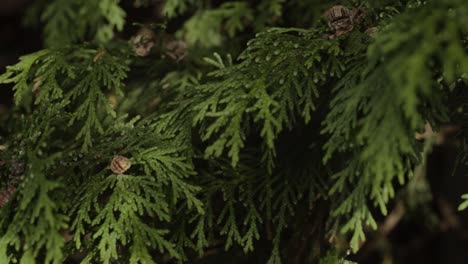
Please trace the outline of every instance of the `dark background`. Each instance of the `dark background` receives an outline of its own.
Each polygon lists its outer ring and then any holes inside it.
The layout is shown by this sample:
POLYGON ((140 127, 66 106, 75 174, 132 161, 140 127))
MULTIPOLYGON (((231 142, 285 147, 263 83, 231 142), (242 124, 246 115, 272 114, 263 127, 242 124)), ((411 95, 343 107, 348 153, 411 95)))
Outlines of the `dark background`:
MULTIPOLYGON (((16 63, 19 56, 35 51, 41 48, 42 43, 40 30, 24 27, 22 21, 25 10, 31 0, 0 0, 0 73, 4 72, 6 66, 16 63)), ((11 105, 12 97, 12 91, 4 86, 0 88, 0 113, 11 105)))

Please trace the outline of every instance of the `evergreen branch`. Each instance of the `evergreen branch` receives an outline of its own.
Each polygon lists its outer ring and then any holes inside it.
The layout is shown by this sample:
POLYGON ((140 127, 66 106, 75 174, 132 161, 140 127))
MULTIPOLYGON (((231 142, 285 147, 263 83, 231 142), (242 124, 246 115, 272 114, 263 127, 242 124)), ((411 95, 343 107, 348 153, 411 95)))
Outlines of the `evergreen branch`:
POLYGON ((7 70, 4 74, 0 75, 0 83, 13 83, 15 84, 13 88, 15 92, 15 105, 25 105, 24 97, 28 95, 31 89, 30 83, 31 73, 31 69, 36 62, 42 57, 48 54, 48 50, 42 50, 37 52, 27 55, 20 57, 20 62, 13 66, 8 66, 7 70))
MULTIPOLYGON (((244 30, 246 24, 253 19, 253 13, 248 4, 242 1, 236 1, 224 3, 216 9, 201 9, 186 22, 182 31, 188 43, 194 45, 200 44, 202 46, 208 47, 220 45, 223 39, 223 35, 221 31, 223 26, 229 37, 234 37, 237 32, 244 30)), ((166 9, 166 12, 175 8, 173 7, 166 9)), ((184 8, 183 4, 179 7, 184 8)))
POLYGON ((41 16, 41 20, 46 23, 44 28, 45 38, 45 42, 48 47, 63 47, 87 39, 89 32, 92 35, 91 39, 96 41, 101 44, 108 42, 113 36, 115 30, 122 31, 125 21, 125 12, 119 5, 120 0, 105 0, 96 2, 81 0, 55 0, 47 5, 41 16))
POLYGON ((63 249, 65 242, 60 230, 67 228, 68 222, 68 217, 63 213, 64 205, 60 202, 54 200, 52 194, 57 188, 61 187, 59 183, 51 181, 45 178, 43 163, 32 156, 30 160, 31 167, 26 176, 23 186, 20 191, 18 208, 15 213, 9 224, 5 234, 0 240, 0 257, 5 260, 11 261, 15 259, 14 255, 22 253, 20 263, 34 263, 44 249, 44 263, 51 264, 63 263, 64 257, 63 249), (14 246, 14 251, 10 251, 10 246, 14 246), (17 242, 24 240, 21 245, 17 242), (46 241, 44 237, 48 238, 46 241))
POLYGON ((210 74, 216 78, 208 84, 198 86, 197 90, 202 94, 197 97, 198 104, 194 106, 194 124, 201 124, 203 128, 202 133, 202 140, 214 139, 213 143, 208 146, 205 153, 207 157, 220 157, 227 147, 233 166, 239 162, 239 152, 243 148, 245 139, 244 132, 248 127, 248 122, 243 121, 251 119, 255 122, 261 123, 260 135, 264 140, 270 152, 274 152, 274 141, 284 126, 292 126, 295 115, 299 112, 304 118, 306 122, 310 121, 311 111, 315 110, 315 105, 312 100, 313 95, 318 96, 317 85, 325 79, 323 72, 329 71, 331 76, 339 76, 343 68, 340 62, 333 57, 325 62, 321 60, 322 56, 333 55, 338 55, 340 51, 336 42, 328 41, 316 37, 316 32, 304 32, 300 30, 275 28, 258 35, 256 39, 248 43, 249 47, 240 55, 241 63, 226 68, 222 62, 212 60, 220 69, 210 74), (308 34, 303 37, 296 37, 292 33, 308 34), (314 73, 310 82, 309 71, 314 73), (294 103, 299 101, 301 105, 297 106, 294 103))
POLYGON ((88 65, 93 71, 84 70, 80 75, 82 78, 66 95, 66 99, 72 102, 81 101, 81 104, 76 108, 72 117, 69 121, 69 126, 73 125, 76 121, 84 121, 82 127, 77 134, 76 139, 83 139, 83 143, 82 147, 83 151, 88 151, 92 143, 93 132, 96 131, 101 134, 105 131, 102 125, 102 120, 107 116, 115 117, 116 115, 103 91, 104 89, 113 90, 118 94, 122 94, 121 87, 123 86, 122 81, 127 75, 128 67, 124 64, 118 63, 117 58, 106 53, 100 57, 96 62, 93 62, 88 65))

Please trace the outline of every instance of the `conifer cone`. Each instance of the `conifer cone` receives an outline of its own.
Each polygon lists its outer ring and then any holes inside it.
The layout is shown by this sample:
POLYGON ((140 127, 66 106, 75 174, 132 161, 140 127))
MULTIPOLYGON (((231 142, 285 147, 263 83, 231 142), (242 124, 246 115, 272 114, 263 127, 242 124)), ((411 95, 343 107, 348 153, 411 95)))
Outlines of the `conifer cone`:
POLYGON ((126 172, 131 166, 131 161, 127 158, 123 156, 119 155, 116 156, 115 155, 111 162, 110 168, 114 173, 118 174, 122 174, 126 172))
POLYGON ((146 57, 150 54, 151 50, 156 44, 156 38, 155 34, 151 29, 147 28, 142 28, 136 35, 133 39, 132 42, 134 50, 136 56, 142 57, 146 57))
POLYGON ((348 9, 347 7, 340 5, 336 5, 327 10, 324 15, 331 30, 335 32, 328 37, 332 39, 343 35, 352 31, 356 25, 361 23, 367 12, 363 9, 348 9))
POLYGON ((178 63, 184 59, 188 54, 188 49, 187 45, 184 41, 180 40, 171 40, 173 41, 169 41, 166 45, 166 55, 170 57, 173 60, 178 63))
POLYGON ((341 5, 337 5, 332 7, 325 12, 325 17, 330 28, 334 33, 328 37, 330 38, 335 38, 345 34, 353 30, 352 11, 345 7, 341 5))

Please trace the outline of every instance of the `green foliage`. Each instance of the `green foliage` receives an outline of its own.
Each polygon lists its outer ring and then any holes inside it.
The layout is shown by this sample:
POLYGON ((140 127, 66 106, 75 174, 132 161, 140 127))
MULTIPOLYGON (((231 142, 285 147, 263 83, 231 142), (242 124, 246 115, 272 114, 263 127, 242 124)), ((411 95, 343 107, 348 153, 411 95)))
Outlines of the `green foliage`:
POLYGON ((13 211, 11 207, 4 209, 2 215, 2 226, 6 227, 4 234, 0 240, 0 255, 1 259, 11 261, 18 260, 22 263, 35 263, 42 251, 45 252, 43 256, 43 263, 62 263, 64 256, 63 249, 65 242, 60 232, 67 227, 69 217, 64 214, 65 203, 57 201, 51 196, 54 191, 63 186, 59 183, 54 181, 48 180, 42 172, 45 161, 41 161, 32 156, 28 163, 32 166, 31 172, 25 175, 21 188, 17 197, 19 201, 17 209, 13 211), (13 213, 12 219, 8 219, 7 212, 13 213), (24 244, 19 242, 24 240, 24 244))
POLYGON ((31 68, 37 59, 41 57, 47 53, 47 50, 43 50, 38 52, 27 55, 20 57, 20 62, 13 66, 8 66, 6 72, 0 78, 0 83, 13 83, 15 84, 13 88, 15 92, 15 104, 20 105, 30 93, 29 94, 30 86, 30 74, 31 68))
POLYGON ((169 0, 165 2, 163 11, 165 15, 169 18, 173 18, 177 16, 177 15, 181 15, 185 13, 189 7, 195 3, 196 3, 196 0, 169 0))
POLYGON ((14 66, 8 68, 6 73, 0 79, 0 83, 15 83, 15 101, 18 105, 22 104, 29 108, 28 98, 32 98, 34 89, 39 90, 34 104, 45 105, 52 102, 69 109, 70 114, 68 125, 70 126, 80 121, 81 127, 77 133, 76 139, 83 139, 82 150, 87 151, 92 144, 93 132, 103 133, 102 120, 99 116, 103 114, 115 118, 115 113, 107 99, 104 89, 108 89, 121 96, 122 81, 126 76, 128 65, 117 62, 117 58, 107 54, 105 50, 98 51, 87 49, 72 50, 68 48, 56 50, 45 50, 22 57, 21 62, 14 66), (86 66, 79 62, 84 54, 87 61, 86 66), (34 71, 30 68, 35 64, 41 63, 34 71), (74 56, 70 56, 69 52, 73 52, 74 56), (77 63, 81 64, 78 71, 77 63), (34 75, 34 81, 31 80, 34 75))
POLYGON ((222 43, 223 37, 227 34, 228 37, 234 37, 238 31, 242 31, 245 27, 253 18, 253 14, 247 3, 240 1, 235 2, 228 2, 215 9, 202 9, 195 14, 186 22, 183 30, 181 33, 189 44, 194 45, 199 44, 207 47, 214 46, 218 46, 222 43), (222 32, 222 27, 225 32, 222 32))
MULTIPOLYGON (((326 119, 323 132, 332 134, 325 146, 327 152, 325 162, 333 152, 353 150, 354 157, 343 171, 336 174, 336 182, 329 193, 341 193, 350 181, 356 186, 335 210, 334 215, 347 215, 352 213, 353 217, 343 226, 343 231, 355 230, 351 241, 353 249, 357 250, 358 241, 365 239, 361 224, 366 223, 376 228, 374 220, 363 197, 370 197, 379 208, 383 214, 387 213, 386 204, 394 195, 394 178, 398 178, 400 184, 404 184, 405 176, 412 175, 412 166, 420 157, 414 136, 415 131, 420 130, 425 120, 440 119, 446 110, 441 108, 443 95, 437 90, 436 79, 433 73, 434 64, 442 61, 440 70, 444 79, 449 83, 466 71, 458 59, 466 56, 457 28, 462 31, 465 25, 460 21, 447 20, 445 14, 447 6, 434 3, 401 15, 381 32, 368 49, 368 65, 361 70, 357 64, 335 89, 336 96, 331 102, 331 110, 326 119), (402 38, 401 34, 403 28, 410 28, 415 18, 420 18, 421 23, 414 27, 402 38), (432 107, 442 112, 424 116, 421 107, 432 107), (449 42, 453 49, 443 48, 449 42), (455 56, 446 53, 455 49, 455 56), (434 34, 436 23, 440 32, 434 34), (441 38, 439 34, 446 36, 448 42, 441 38)), ((463 6, 453 12, 465 12, 463 6)))
MULTIPOLYGON (((96 131, 103 134, 102 122, 98 116, 98 114, 102 113, 108 116, 115 117, 115 113, 104 93, 103 88, 111 90, 118 95, 122 95, 121 87, 123 86, 122 81, 126 76, 126 71, 128 71, 128 67, 116 58, 105 53, 97 59, 96 58, 89 62, 85 71, 80 74, 80 79, 77 83, 66 95, 66 100, 81 102, 78 106, 73 106, 73 113, 68 125, 72 125, 77 121, 82 121, 82 127, 77 134, 76 139, 83 139, 83 150, 87 151, 92 144, 92 132, 96 131)), ((98 52, 97 56, 101 55, 98 52)))
POLYGON ((468 195, 466 194, 462 195, 461 197, 464 201, 459 205, 458 210, 460 211, 465 210, 468 206, 468 195))
POLYGON ((44 30, 45 36, 45 44, 49 47, 61 47, 68 44, 74 44, 85 39, 95 40, 99 43, 104 43, 112 39, 115 30, 122 31, 125 21, 125 12, 119 5, 120 0, 87 1, 85 0, 54 0, 45 7, 41 15, 41 20, 45 22, 44 30))
POLYGON ((93 227, 92 239, 97 245, 89 245, 95 251, 100 263, 109 263, 113 260, 119 258, 117 246, 126 244, 130 250, 129 263, 154 263, 147 248, 157 248, 162 252, 168 251, 174 257, 178 257, 171 244, 164 237, 168 230, 156 228, 154 222, 169 221, 169 207, 163 194, 153 190, 161 188, 154 178, 142 176, 138 177, 129 175, 112 175, 97 183, 92 182, 80 200, 77 214, 72 227, 76 229, 76 247, 81 249, 82 243, 80 236, 86 235, 84 225, 88 224, 93 227), (113 190, 107 202, 101 209, 96 200, 108 189, 113 190), (156 218, 150 223, 145 223, 140 215, 146 215, 156 218), (95 217, 91 217, 88 213, 96 211, 95 217))
POLYGON ((241 63, 227 68, 218 55, 216 61, 212 59, 207 61, 221 69, 211 73, 216 79, 205 85, 197 87, 200 97, 200 103, 194 106, 196 113, 194 120, 195 124, 202 124, 202 139, 207 140, 213 137, 217 139, 205 151, 207 157, 220 157, 226 148, 234 166, 238 163, 240 150, 244 147, 246 125, 251 121, 259 124, 259 133, 268 149, 274 153, 274 140, 285 127, 292 127, 296 115, 302 116, 307 124, 311 119, 311 112, 315 110, 314 97, 318 97, 317 84, 326 79, 326 74, 337 76, 342 71, 340 61, 333 57, 327 61, 322 61, 322 57, 331 54, 337 55, 340 51, 337 42, 329 42, 315 37, 313 32, 303 36, 298 36, 290 33, 305 33, 297 29, 283 29, 277 28, 265 33, 258 34, 257 38, 248 43, 249 47, 240 55, 241 63))
MULTIPOLYGON (((1 131, 9 150, 0 150, 0 161, 6 160, 5 169, 0 165, 1 187, 19 179, 10 203, 0 209, 0 258, 21 263, 62 263, 76 257, 83 263, 163 263, 170 259, 180 262, 211 261, 209 253, 221 248, 238 263, 263 262, 278 264, 292 256, 313 263, 348 263, 341 252, 326 252, 328 234, 349 236, 351 249, 356 251, 370 229, 377 229, 376 215, 386 215, 388 204, 413 174, 416 165, 423 163, 426 150, 414 137, 427 120, 435 128, 443 122, 460 122, 449 111, 449 99, 464 82, 468 68, 465 41, 468 9, 462 0, 434 1, 352 1, 356 6, 368 8, 366 17, 350 31, 336 38, 324 19, 316 19, 325 4, 305 1, 226 1, 216 5, 208 1, 166 0, 163 10, 175 34, 189 45, 190 55, 177 63, 167 56, 166 37, 156 34, 158 41, 146 58, 133 55, 129 44, 114 38, 113 32, 123 30, 126 15, 118 1, 55 0, 48 3, 39 3, 30 14, 42 14, 47 49, 23 56, 0 76, 0 83, 13 86, 15 105, 1 131), (128 170, 118 175, 111 163, 115 155, 126 156, 132 163, 128 170), (365 32, 369 27, 379 27, 375 38, 365 32), (18 162, 23 162, 26 168, 14 175, 18 162)), ((460 211, 468 206, 466 201, 459 206, 460 211)))
POLYGON ((182 14, 188 13, 189 9, 195 13, 185 22, 183 28, 179 30, 178 35, 184 38, 189 44, 203 48, 208 48, 217 47, 225 43, 246 30, 248 27, 253 27, 258 31, 264 30, 267 25, 271 25, 281 17, 285 0, 266 1, 262 1, 255 5, 247 1, 227 1, 215 7, 197 2, 193 0, 169 0, 164 4, 163 13, 170 19, 182 14))

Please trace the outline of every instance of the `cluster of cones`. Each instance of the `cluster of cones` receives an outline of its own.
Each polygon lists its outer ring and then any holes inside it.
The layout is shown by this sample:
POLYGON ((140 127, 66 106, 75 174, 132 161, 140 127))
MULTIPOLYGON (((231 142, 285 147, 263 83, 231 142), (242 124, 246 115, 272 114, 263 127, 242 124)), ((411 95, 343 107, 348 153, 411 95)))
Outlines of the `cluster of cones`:
MULTIPOLYGON (((328 36, 330 39, 334 39, 350 32, 358 25, 362 23, 367 13, 365 9, 360 8, 348 9, 347 7, 340 5, 336 5, 327 10, 324 15, 329 27, 334 32, 328 36)), ((370 35, 374 36, 378 31, 376 27, 368 27, 364 32, 370 35)))
POLYGON ((162 39, 157 37, 154 31, 148 28, 144 27, 139 30, 137 34, 133 37, 132 42, 134 50, 136 56, 142 57, 146 57, 150 54, 153 47, 157 45, 161 42, 163 43, 162 47, 164 54, 170 58, 177 63, 185 59, 188 53, 188 49, 187 45, 184 41, 180 40, 168 40, 162 39))

